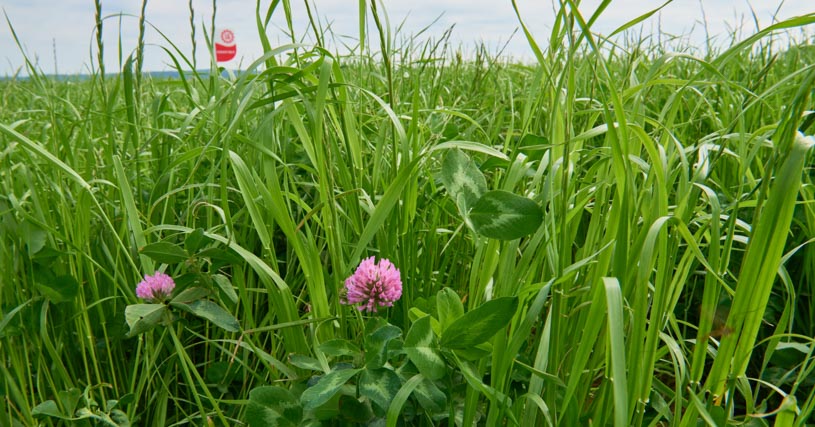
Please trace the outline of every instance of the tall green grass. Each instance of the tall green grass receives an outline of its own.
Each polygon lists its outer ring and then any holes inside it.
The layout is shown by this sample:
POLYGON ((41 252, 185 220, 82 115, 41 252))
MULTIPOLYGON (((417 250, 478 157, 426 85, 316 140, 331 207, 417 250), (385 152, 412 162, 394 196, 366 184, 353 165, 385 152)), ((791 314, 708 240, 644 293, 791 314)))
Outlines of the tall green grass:
MULTIPOLYGON (((325 50, 332 35, 310 15, 316 45, 296 44, 289 0, 256 7, 257 30, 265 53, 245 70, 226 78, 213 62, 209 74, 195 71, 194 53, 180 51, 168 40, 164 49, 181 76, 163 81, 142 73, 141 44, 113 76, 104 66, 102 2, 96 1, 97 66, 90 80, 54 81, 27 61, 28 78, 0 82, 0 355, 0 419, 3 425, 237 425, 258 420, 258 411, 278 409, 270 401, 291 403, 313 424, 383 423, 389 425, 805 425, 815 422, 814 346, 815 214, 810 149, 815 54, 806 35, 787 47, 769 41, 774 34, 807 28, 815 22, 813 13, 779 22, 723 49, 658 45, 654 40, 603 36, 590 28, 611 2, 584 16, 570 0, 560 2, 556 22, 545 43, 524 32, 537 60, 529 65, 490 55, 482 46, 467 60, 445 38, 422 41, 391 28, 380 4, 360 2, 359 44, 351 56, 325 50), (506 241, 479 236, 443 183, 444 158, 452 152, 466 153, 491 189, 527 197, 543 209, 543 224, 524 238, 506 241), (129 337, 124 308, 137 302, 135 284, 158 269, 175 277, 179 287, 203 287, 212 301, 239 321, 241 332, 229 332, 188 312, 135 337, 129 337), (403 296, 392 308, 370 316, 342 304, 344 281, 363 257, 390 258, 402 272, 403 296), (501 331, 468 352, 446 339, 466 312, 487 314, 500 305, 501 331), (271 18, 283 14, 294 43, 275 47, 269 36, 271 18), (388 402, 377 402, 366 386, 395 386, 388 402), (424 367, 418 362, 421 352, 434 354, 424 367), (324 378, 341 382, 328 390, 324 378)), ((618 34, 651 16, 644 15, 619 28, 618 34)), ((143 41, 145 2, 139 26, 143 41)))

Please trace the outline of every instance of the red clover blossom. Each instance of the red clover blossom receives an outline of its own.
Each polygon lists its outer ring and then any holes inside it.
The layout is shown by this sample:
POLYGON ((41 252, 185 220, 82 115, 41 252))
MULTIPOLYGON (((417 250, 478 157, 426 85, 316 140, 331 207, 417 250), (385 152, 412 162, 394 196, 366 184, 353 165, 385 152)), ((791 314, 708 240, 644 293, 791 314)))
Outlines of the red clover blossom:
POLYGON ((345 284, 347 291, 347 300, 341 302, 345 304, 361 304, 356 308, 361 311, 376 312, 378 307, 389 307, 402 296, 402 284, 399 270, 387 259, 382 259, 377 263, 372 255, 360 263, 354 274, 346 279, 345 284))
POLYGON ((136 295, 140 298, 147 300, 163 300, 169 297, 175 287, 175 284, 172 278, 166 274, 161 272, 157 272, 153 275, 145 275, 144 280, 139 283, 136 288, 136 295))

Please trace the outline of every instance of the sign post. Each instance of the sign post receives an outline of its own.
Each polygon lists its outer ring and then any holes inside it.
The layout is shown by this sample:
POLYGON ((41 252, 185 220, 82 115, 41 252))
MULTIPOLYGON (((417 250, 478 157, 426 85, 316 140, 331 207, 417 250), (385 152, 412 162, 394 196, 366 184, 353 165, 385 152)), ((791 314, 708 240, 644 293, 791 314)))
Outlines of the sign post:
POLYGON ((237 50, 234 33, 229 29, 224 29, 219 32, 215 42, 215 46, 216 62, 224 62, 232 60, 236 56, 237 50))

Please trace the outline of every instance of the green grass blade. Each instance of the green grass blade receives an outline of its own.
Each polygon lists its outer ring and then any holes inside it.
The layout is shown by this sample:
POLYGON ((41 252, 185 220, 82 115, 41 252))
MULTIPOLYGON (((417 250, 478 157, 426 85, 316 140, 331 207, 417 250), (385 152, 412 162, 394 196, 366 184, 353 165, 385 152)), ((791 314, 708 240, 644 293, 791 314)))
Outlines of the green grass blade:
POLYGON ((627 386, 626 373, 625 343, 624 336, 625 327, 623 321, 623 301, 619 281, 614 278, 603 278, 607 309, 607 347, 610 351, 611 369, 611 380, 613 384, 614 404, 614 426, 629 426, 628 402, 629 398, 627 386))
MULTIPOLYGON (((127 218, 128 227, 131 235, 136 245, 136 250, 139 251, 147 245, 147 241, 141 224, 140 215, 137 209, 130 186, 119 156, 114 154, 113 158, 114 164, 114 170, 117 178, 122 200, 127 218)), ((139 256, 142 268, 141 274, 152 274, 155 270, 154 261, 144 254, 139 253, 139 256)))

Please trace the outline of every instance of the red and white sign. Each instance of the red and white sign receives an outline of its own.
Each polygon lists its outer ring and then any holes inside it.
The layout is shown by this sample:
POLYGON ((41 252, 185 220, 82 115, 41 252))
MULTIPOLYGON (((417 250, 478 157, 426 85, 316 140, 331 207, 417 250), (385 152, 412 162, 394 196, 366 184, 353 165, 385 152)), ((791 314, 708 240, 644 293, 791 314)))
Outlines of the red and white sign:
POLYGON ((237 50, 234 33, 229 29, 222 29, 219 33, 215 43, 216 62, 225 62, 231 60, 236 56, 237 50))

